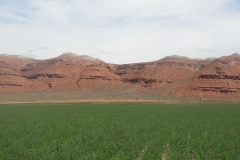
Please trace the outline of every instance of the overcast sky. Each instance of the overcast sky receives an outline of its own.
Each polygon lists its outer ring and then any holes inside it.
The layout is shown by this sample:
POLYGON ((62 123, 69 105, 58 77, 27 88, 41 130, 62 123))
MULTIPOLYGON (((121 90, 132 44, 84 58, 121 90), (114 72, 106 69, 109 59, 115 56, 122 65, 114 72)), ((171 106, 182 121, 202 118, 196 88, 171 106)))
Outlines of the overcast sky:
POLYGON ((195 58, 218 57, 231 54, 235 52, 240 52, 240 0, 123 0, 119 1, 109 0, 0 0, 0 54, 22 55, 38 59, 45 59, 55 57, 66 52, 71 52, 81 55, 87 55, 98 58, 106 62, 115 63, 119 64, 157 60, 170 55, 180 55, 195 58))

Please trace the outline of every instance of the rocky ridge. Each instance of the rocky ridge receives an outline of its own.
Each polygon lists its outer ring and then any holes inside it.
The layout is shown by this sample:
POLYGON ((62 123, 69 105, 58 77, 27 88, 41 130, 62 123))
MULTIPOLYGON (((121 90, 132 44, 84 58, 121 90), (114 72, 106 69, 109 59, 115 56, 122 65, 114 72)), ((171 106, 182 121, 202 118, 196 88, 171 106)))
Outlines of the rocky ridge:
POLYGON ((208 65, 203 69, 199 71, 194 75, 191 77, 186 79, 184 83, 177 89, 176 94, 176 95, 180 96, 189 97, 194 97, 204 99, 240 99, 240 55, 236 53, 235 54, 228 56, 222 57, 214 60, 208 65))
POLYGON ((37 60, 21 56, 0 55, 0 93, 50 91, 72 91, 76 92, 102 90, 112 90, 116 93, 120 92, 143 93, 168 95, 182 97, 189 97, 205 99, 240 99, 240 54, 235 54, 215 59, 191 59, 187 57, 177 56, 169 56, 157 61, 141 63, 128 64, 118 65, 106 63, 98 59, 87 56, 79 56, 73 53, 65 53, 57 57, 45 60, 37 60))

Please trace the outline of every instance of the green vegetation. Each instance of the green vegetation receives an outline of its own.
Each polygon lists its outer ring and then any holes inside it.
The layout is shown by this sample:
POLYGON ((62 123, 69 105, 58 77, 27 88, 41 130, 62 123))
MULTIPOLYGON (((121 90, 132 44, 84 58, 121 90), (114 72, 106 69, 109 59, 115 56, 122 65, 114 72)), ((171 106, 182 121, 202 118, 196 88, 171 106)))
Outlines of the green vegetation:
POLYGON ((240 104, 181 104, 177 105, 171 104, 136 103, 69 103, 63 104, 30 104, 0 105, 0 159, 72 159, 175 159, 240 159, 240 104))

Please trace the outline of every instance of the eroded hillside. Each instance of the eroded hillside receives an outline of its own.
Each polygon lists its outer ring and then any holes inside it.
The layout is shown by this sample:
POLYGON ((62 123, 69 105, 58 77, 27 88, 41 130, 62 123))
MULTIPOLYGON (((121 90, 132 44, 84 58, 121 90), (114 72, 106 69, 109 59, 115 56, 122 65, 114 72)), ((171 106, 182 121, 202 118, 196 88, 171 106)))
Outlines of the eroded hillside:
POLYGON ((20 92, 51 91, 74 91, 74 93, 82 91, 93 92, 96 90, 101 91, 108 89, 116 93, 125 93, 129 92, 133 93, 155 94, 170 95, 180 97, 190 97, 208 99, 240 99, 240 54, 235 54, 215 59, 191 59, 186 57, 176 56, 169 56, 157 61, 141 63, 128 64, 118 65, 106 63, 98 59, 87 56, 81 56, 71 53, 65 53, 60 56, 55 58, 44 60, 36 60, 20 56, 0 55, 0 93, 20 92))

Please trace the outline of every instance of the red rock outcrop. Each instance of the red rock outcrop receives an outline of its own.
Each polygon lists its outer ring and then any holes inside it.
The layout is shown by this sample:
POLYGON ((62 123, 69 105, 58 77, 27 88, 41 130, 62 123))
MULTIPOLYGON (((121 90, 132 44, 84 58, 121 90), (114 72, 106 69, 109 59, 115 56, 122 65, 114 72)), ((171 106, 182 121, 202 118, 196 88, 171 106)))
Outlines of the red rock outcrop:
POLYGON ((185 80, 180 87, 176 90, 176 96, 192 97, 204 99, 240 99, 240 55, 238 54, 232 54, 234 55, 219 58, 215 60, 203 69, 198 72, 195 73, 192 77, 185 80))
POLYGON ((240 99, 240 56, 237 54, 216 59, 207 59, 203 60, 177 56, 169 56, 157 61, 141 63, 117 65, 113 64, 108 64, 98 59, 87 56, 81 56, 71 53, 65 53, 60 56, 55 58, 44 60, 36 60, 20 56, 0 55, 0 93, 13 92, 60 91, 67 91, 76 93, 81 91, 85 92, 98 91, 99 95, 103 91, 125 94, 127 92, 136 93, 170 95, 185 97, 190 97, 206 99, 240 99))
POLYGON ((68 90, 87 89, 91 89, 103 87, 103 86, 116 85, 120 82, 119 77, 117 76, 109 70, 109 66, 104 62, 100 60, 87 56, 78 56, 72 53, 67 53, 55 58, 43 61, 39 61, 25 66, 21 70, 22 75, 30 81, 34 83, 40 81, 42 82, 42 87, 48 90, 68 90))
POLYGON ((129 64, 123 65, 118 65, 116 70, 115 71, 116 74, 120 76, 122 81, 124 82, 138 84, 143 87, 152 87, 152 88, 165 85, 177 81, 184 79, 197 71, 202 67, 204 67, 211 61, 205 60, 194 60, 186 57, 178 56, 170 56, 160 60, 152 62, 144 63, 129 64))
POLYGON ((0 92, 19 92, 24 91, 30 89, 35 90, 35 84, 32 83, 27 80, 21 73, 21 69, 29 63, 32 63, 36 61, 36 60, 21 56, 15 56, 7 55, 3 54, 5 55, 0 55, 0 92))

